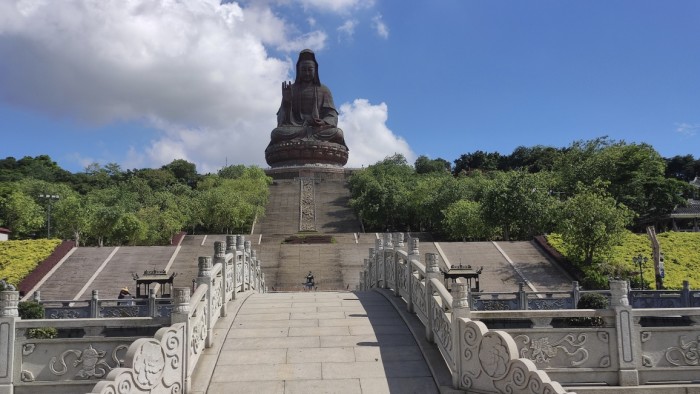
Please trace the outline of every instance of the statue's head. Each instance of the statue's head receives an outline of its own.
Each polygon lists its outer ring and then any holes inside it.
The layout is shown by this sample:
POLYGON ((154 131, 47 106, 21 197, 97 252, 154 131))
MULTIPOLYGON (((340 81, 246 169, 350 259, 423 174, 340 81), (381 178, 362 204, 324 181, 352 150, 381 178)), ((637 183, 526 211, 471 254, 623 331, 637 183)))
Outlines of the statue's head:
POLYGON ((321 85, 318 72, 318 64, 316 60, 315 55, 313 51, 309 49, 305 49, 300 52, 298 60, 296 66, 296 72, 295 83, 297 83, 304 80, 304 72, 313 67, 313 78, 312 83, 319 86, 321 85))

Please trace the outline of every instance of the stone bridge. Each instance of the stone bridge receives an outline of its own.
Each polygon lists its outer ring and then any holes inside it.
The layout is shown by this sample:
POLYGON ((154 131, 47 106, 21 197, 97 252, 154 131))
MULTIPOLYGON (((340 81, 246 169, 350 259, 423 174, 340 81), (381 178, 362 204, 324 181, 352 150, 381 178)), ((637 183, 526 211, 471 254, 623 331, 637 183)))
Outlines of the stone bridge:
MULTIPOLYGON (((699 393, 700 367, 697 363, 700 311, 697 307, 669 308, 632 308, 626 282, 611 282, 609 309, 475 310, 475 296, 461 280, 446 286, 440 270, 440 254, 429 252, 422 259, 417 238, 403 239, 403 234, 385 234, 363 261, 358 291, 267 292, 265 277, 251 245, 240 237, 226 237, 226 242, 215 241, 214 256, 199 257, 194 291, 189 287, 177 287, 166 307, 154 296, 129 307, 95 297, 86 303, 91 318, 24 320, 17 318, 18 292, 1 292, 0 331, 0 393, 234 393, 239 392, 294 393, 298 392, 397 393, 463 392, 472 393, 659 393, 699 393), (59 339, 37 339, 31 331, 44 327, 57 328, 59 339), (572 318, 600 319, 600 325, 585 327, 567 322, 572 318), (133 317, 114 317, 116 310, 133 317)), ((695 304, 700 294, 686 291, 665 293, 656 298, 679 299, 695 304)), ((85 308, 77 303, 61 306, 65 310, 85 308)), ((524 302, 520 294, 519 305, 561 305, 524 302)), ((535 298, 549 300, 555 294, 535 298)))

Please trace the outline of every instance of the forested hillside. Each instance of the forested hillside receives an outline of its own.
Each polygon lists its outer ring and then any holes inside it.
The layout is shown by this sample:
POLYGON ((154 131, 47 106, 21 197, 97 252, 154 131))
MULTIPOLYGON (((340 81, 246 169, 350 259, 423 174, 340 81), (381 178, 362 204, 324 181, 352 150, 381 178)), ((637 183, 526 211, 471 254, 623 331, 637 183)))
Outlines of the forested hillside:
POLYGON ((255 217, 263 215, 268 196, 268 186, 271 181, 259 167, 227 166, 215 174, 198 175, 195 164, 179 159, 158 169, 122 170, 119 165, 112 163, 102 166, 95 164, 88 166, 83 173, 71 173, 62 169, 46 155, 17 159, 10 157, 0 160, 0 227, 11 229, 11 239, 50 237, 76 240, 80 245, 150 245, 167 244, 173 235, 182 230, 193 232, 228 233, 249 231, 255 217))

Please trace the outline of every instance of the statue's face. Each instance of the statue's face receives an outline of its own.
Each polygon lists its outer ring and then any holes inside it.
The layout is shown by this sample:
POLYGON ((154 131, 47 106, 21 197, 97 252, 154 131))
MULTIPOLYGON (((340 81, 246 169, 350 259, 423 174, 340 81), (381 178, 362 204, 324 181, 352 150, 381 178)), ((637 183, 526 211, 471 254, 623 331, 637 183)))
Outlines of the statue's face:
POLYGON ((315 74, 315 62, 308 60, 304 61, 300 64, 300 69, 299 71, 301 75, 301 80, 305 82, 310 82, 314 80, 315 74))

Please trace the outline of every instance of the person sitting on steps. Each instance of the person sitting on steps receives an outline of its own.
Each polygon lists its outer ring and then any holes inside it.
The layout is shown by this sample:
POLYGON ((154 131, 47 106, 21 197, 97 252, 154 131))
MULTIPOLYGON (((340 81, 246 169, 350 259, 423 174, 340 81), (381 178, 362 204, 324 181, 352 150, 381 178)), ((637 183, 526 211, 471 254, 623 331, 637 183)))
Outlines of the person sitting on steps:
POLYGON ((306 281, 304 285, 305 289, 306 290, 310 290, 315 289, 315 286, 314 277, 311 271, 310 270, 306 277, 306 281))

